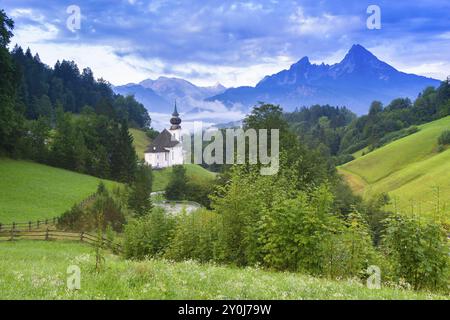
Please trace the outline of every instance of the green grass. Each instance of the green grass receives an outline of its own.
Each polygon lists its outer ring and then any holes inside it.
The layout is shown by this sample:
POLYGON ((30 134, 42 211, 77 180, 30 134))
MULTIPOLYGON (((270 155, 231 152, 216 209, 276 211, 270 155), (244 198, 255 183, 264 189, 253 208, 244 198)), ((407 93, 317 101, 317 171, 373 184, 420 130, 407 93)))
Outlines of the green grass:
MULTIPOLYGON (((95 191, 99 183, 100 179, 90 176, 27 161, 20 161, 3 158, 0 158, 0 222, 4 223, 34 221, 39 219, 52 218, 61 214, 75 204, 81 201, 95 191)), ((116 183, 105 180, 107 187, 111 187, 116 183)))
POLYGON ((397 289, 383 288, 379 290, 370 290, 358 281, 331 281, 297 274, 270 272, 252 268, 242 269, 211 265, 203 265, 192 262, 173 263, 162 260, 151 260, 140 262, 124 260, 116 256, 106 255, 104 270, 96 274, 94 249, 78 243, 33 241, 0 242, 0 299, 448 299, 449 297, 397 289), (67 268, 72 265, 78 265, 81 270, 81 289, 77 291, 66 290, 67 276, 67 268))
POLYGON ((144 154, 151 142, 151 140, 142 130, 130 128, 129 130, 132 135, 134 140, 133 143, 134 146, 139 159, 144 159, 144 154))
MULTIPOLYGON (((200 166, 195 164, 185 164, 186 172, 188 179, 208 180, 212 180, 215 178, 216 174, 207 170, 200 166)), ((153 191, 163 191, 166 187, 169 181, 172 170, 171 168, 165 168, 167 169, 155 170, 153 172, 153 178, 154 176, 153 185, 153 191)))
POLYGON ((445 211, 450 209, 450 148, 441 152, 437 152, 439 134, 450 128, 450 116, 442 119, 420 126, 420 131, 411 135, 390 143, 340 167, 340 172, 346 177, 353 189, 367 198, 386 191, 392 198, 396 199, 397 207, 401 209, 418 213, 422 212, 436 213, 438 195, 436 187, 440 188, 439 196, 440 210, 446 205, 445 211))

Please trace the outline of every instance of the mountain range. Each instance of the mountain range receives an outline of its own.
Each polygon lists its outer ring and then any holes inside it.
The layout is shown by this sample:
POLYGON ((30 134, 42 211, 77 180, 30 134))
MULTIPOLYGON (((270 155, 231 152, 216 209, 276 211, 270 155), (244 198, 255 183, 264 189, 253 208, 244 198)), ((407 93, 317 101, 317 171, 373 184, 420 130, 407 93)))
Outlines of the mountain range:
POLYGON ((223 93, 207 99, 211 101, 220 101, 229 106, 238 103, 249 106, 261 101, 279 104, 286 110, 290 111, 299 106, 309 106, 315 104, 326 104, 342 106, 346 106, 359 115, 366 113, 372 101, 378 100, 386 104, 398 97, 408 97, 414 100, 419 93, 428 86, 438 86, 440 82, 434 79, 398 71, 393 67, 379 59, 369 51, 360 45, 353 45, 341 62, 331 65, 323 64, 317 65, 310 62, 308 57, 304 57, 288 69, 264 78, 254 87, 241 87, 228 89, 223 93))
POLYGON ((156 114, 169 114, 173 109, 175 99, 184 117, 193 120, 204 120, 206 116, 209 122, 226 122, 239 120, 258 102, 280 104, 285 111, 293 111, 296 107, 309 106, 315 104, 328 104, 338 106, 345 106, 359 115, 366 114, 372 101, 378 100, 386 104, 396 98, 403 97, 415 99, 422 90, 429 86, 439 86, 439 80, 402 72, 382 61, 361 45, 355 44, 340 62, 332 65, 311 63, 308 57, 304 57, 287 69, 272 75, 266 76, 254 87, 248 86, 233 88, 226 88, 220 84, 210 87, 199 87, 183 79, 175 78, 161 77, 155 80, 148 79, 136 84, 132 83, 127 85, 114 87, 115 92, 123 94, 134 94, 137 100, 144 104, 154 119, 156 114))

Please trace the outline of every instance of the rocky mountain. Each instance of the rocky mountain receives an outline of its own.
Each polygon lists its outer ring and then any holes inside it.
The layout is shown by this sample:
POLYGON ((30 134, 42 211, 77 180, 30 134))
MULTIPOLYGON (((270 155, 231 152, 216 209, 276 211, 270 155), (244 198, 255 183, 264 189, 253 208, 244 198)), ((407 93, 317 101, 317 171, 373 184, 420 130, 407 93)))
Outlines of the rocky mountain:
POLYGON ((264 77, 255 87, 245 87, 231 88, 220 94, 206 99, 210 101, 219 101, 228 106, 239 104, 250 107, 261 101, 271 103, 280 104, 286 111, 290 111, 298 107, 316 104, 326 104, 346 106, 357 114, 367 113, 371 102, 376 99, 388 104, 393 98, 406 97, 413 99, 427 86, 438 86, 440 82, 434 79, 398 71, 393 67, 379 59, 369 51, 360 45, 353 45, 341 62, 332 65, 322 64, 312 64, 306 56, 289 68, 273 75, 264 77))

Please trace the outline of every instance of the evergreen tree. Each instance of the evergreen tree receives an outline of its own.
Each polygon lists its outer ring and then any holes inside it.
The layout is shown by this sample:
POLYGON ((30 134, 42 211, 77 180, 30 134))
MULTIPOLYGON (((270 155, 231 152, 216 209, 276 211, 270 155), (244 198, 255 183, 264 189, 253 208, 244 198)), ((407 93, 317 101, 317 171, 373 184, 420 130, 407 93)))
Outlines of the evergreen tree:
POLYGON ((137 167, 136 177, 131 187, 131 190, 128 202, 129 208, 133 210, 138 216, 143 216, 147 214, 151 211, 152 206, 151 197, 150 197, 152 189, 152 172, 151 167, 142 162, 137 167))
POLYGON ((14 25, 13 21, 7 16, 3 10, 0 10, 0 152, 5 152, 9 154, 15 153, 14 152, 16 145, 21 135, 22 125, 22 116, 16 111, 15 106, 16 87, 18 83, 12 59, 7 48, 11 38, 14 25))
POLYGON ((137 156, 135 150, 133 146, 133 139, 132 135, 128 132, 128 125, 125 120, 121 122, 120 126, 115 125, 115 132, 116 138, 111 158, 111 169, 112 177, 118 181, 130 183, 134 180, 137 166, 137 156))

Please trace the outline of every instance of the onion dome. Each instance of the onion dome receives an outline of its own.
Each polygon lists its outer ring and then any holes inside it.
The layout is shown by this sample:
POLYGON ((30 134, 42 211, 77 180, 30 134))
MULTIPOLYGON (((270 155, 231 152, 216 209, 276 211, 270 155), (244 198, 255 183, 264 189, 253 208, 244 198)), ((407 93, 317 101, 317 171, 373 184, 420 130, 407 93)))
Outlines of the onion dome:
POLYGON ((174 112, 172 113, 172 117, 170 120, 171 125, 172 125, 170 129, 173 130, 180 129, 181 127, 180 125, 182 121, 181 120, 179 117, 179 114, 178 114, 176 102, 175 103, 174 112))

